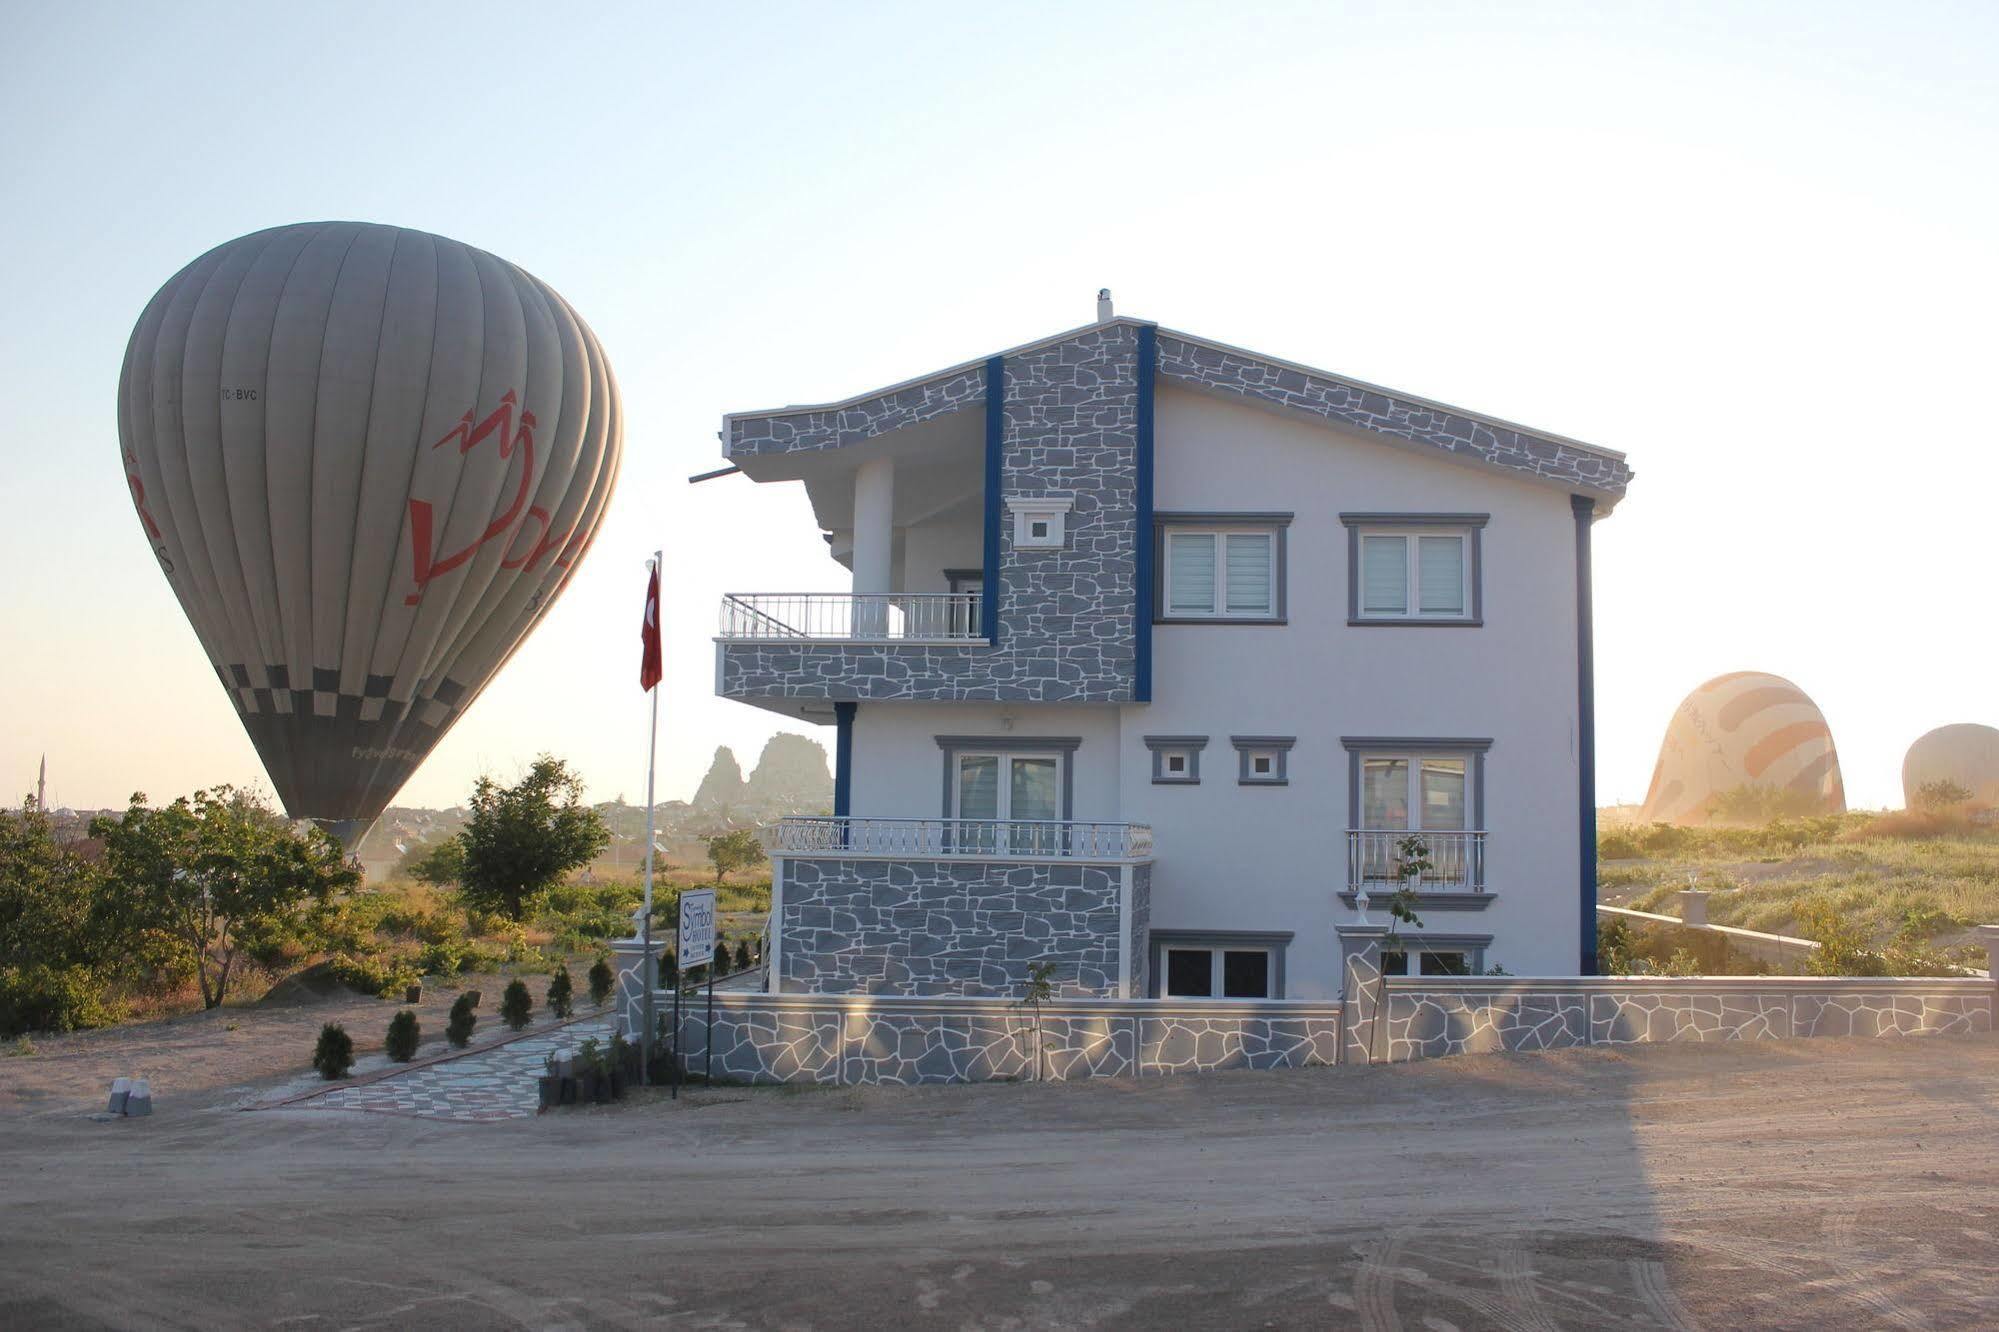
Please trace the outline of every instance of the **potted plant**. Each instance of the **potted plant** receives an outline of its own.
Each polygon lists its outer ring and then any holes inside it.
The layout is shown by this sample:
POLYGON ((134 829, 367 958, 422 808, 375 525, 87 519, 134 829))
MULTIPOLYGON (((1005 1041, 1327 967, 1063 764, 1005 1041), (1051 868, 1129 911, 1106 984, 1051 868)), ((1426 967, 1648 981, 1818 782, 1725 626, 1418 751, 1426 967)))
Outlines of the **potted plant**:
POLYGON ((551 1052, 545 1059, 544 1073, 537 1079, 538 1095, 538 1112, 553 1108, 562 1103, 564 1078, 559 1070, 559 1063, 555 1052, 551 1052))
POLYGON ((600 1044, 594 1037, 584 1041, 578 1048, 576 1058, 581 1094, 594 1103, 607 1103, 610 1098, 609 1080, 605 1075, 600 1044))

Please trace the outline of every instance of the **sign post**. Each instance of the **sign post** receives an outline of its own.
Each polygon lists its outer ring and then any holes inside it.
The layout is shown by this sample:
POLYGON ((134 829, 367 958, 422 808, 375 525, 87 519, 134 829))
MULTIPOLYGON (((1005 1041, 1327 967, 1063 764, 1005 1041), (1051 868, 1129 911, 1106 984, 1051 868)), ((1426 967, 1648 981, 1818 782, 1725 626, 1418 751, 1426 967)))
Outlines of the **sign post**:
MULTIPOLYGON (((680 894, 676 944, 677 972, 675 992, 675 1017, 673 1062, 675 1099, 683 1068, 679 1046, 680 1028, 680 997, 683 989, 686 969, 692 965, 710 964, 712 977, 712 955, 714 946, 716 893, 714 889, 688 889, 680 894)), ((711 1006, 708 1039, 712 1042, 712 1010, 711 1006)))

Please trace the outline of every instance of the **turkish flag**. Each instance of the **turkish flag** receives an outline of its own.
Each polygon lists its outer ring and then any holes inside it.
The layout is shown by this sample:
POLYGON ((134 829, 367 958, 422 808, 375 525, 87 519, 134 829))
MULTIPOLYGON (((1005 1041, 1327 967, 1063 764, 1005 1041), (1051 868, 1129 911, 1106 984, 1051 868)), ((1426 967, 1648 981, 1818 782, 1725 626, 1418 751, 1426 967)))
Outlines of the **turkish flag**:
POLYGON ((651 691, 662 678, 662 654, 659 624, 659 576, 656 566, 649 576, 641 633, 642 655, 640 678, 642 690, 651 691))

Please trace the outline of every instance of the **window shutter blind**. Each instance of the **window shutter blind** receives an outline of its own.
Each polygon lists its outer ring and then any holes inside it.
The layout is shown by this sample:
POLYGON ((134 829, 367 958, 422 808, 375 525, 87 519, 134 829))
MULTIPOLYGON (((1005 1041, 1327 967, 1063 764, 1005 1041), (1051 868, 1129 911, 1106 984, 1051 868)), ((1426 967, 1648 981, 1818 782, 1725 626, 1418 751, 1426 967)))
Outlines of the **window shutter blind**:
POLYGON ((1429 614, 1463 615, 1465 611, 1464 538, 1457 536, 1426 536, 1419 537, 1419 594, 1421 612, 1429 614))
POLYGON ((1226 611, 1240 614, 1270 614, 1272 609, 1271 536, 1259 534, 1228 534, 1226 539, 1226 611))
POLYGON ((1362 607, 1365 613, 1407 614, 1409 608, 1407 602, 1407 541, 1401 536, 1363 536, 1361 541, 1362 563, 1362 607))
POLYGON ((1213 534, 1168 534, 1167 542, 1169 599, 1169 611, 1173 613, 1211 614, 1215 611, 1216 545, 1213 534))

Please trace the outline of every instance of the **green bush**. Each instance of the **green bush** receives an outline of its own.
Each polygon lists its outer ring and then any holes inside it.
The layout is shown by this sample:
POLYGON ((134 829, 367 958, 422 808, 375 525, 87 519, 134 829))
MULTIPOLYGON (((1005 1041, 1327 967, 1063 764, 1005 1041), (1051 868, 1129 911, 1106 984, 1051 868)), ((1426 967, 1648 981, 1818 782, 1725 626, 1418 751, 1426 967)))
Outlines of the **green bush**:
POLYGON ((409 959, 397 957, 377 958, 373 957, 359 958, 343 953, 331 959, 331 973, 334 979, 354 990, 384 998, 400 997, 407 987, 419 983, 420 974, 409 959))
POLYGON ((1637 837, 1625 829, 1613 829, 1600 834, 1598 840, 1598 855, 1601 860, 1623 860, 1636 859, 1643 855, 1643 850, 1637 837))
POLYGON ((476 991, 467 991, 460 994, 454 1002, 450 1011, 446 1031, 447 1040, 453 1047, 462 1048, 468 1045, 477 1020, 474 1012, 480 999, 480 993, 476 991))
POLYGON ((317 1041, 312 1061, 314 1068, 327 1080, 338 1080, 345 1077, 353 1065, 353 1041, 341 1026, 334 1023, 327 1023, 322 1028, 317 1041))
POLYGON ((559 1020, 566 1020, 571 1016, 573 1005, 573 982, 567 966, 563 965, 557 968, 547 988, 546 1003, 551 1013, 559 1020))
POLYGON ((397 1062, 409 1062, 414 1056, 420 1042, 420 1026, 415 1011, 404 1009, 397 1012, 390 1021, 385 1039, 385 1048, 390 1058, 397 1062))
POLYGON ((0 1035, 12 1036, 28 1031, 62 1032, 106 1025, 116 1020, 116 1013, 103 999, 103 981, 88 968, 79 966, 55 967, 36 963, 25 966, 0 968, 0 1035))
POLYGON ((501 1008, 501 1016, 509 1029, 517 1031, 526 1027, 531 1019, 532 1001, 526 984, 517 978, 509 983, 504 993, 501 1008))
POLYGON ((731 955, 725 938, 718 936, 711 962, 713 972, 718 975, 725 973, 729 970, 731 955))
POLYGON ((599 956, 588 971, 588 983, 590 998, 593 1005, 600 1007, 607 1002, 615 986, 615 974, 608 958, 599 956))

